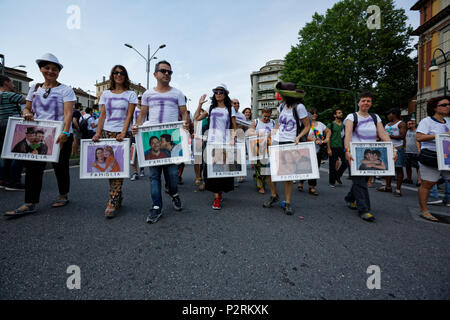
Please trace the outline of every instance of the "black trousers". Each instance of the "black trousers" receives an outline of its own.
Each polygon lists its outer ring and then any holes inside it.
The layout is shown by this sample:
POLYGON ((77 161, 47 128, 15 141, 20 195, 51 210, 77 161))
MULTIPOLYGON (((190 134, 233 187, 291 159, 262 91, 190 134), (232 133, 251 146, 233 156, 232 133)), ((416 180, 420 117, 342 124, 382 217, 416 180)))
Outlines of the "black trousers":
MULTIPOLYGON (((26 175, 25 176, 25 203, 39 203, 41 190, 42 190, 43 175, 47 162, 28 161, 24 161, 26 175)), ((63 145, 60 151, 59 159, 59 163, 52 163, 57 180, 58 187, 60 195, 65 195, 69 193, 70 185, 69 162, 72 149, 73 139, 73 135, 71 135, 63 145)))
POLYGON ((345 152, 344 148, 331 148, 332 152, 332 154, 329 159, 329 184, 334 185, 336 182, 336 177, 341 177, 344 173, 348 166, 347 161, 345 157, 345 152), (336 164, 338 157, 341 161, 341 165, 340 167, 336 172, 336 164))

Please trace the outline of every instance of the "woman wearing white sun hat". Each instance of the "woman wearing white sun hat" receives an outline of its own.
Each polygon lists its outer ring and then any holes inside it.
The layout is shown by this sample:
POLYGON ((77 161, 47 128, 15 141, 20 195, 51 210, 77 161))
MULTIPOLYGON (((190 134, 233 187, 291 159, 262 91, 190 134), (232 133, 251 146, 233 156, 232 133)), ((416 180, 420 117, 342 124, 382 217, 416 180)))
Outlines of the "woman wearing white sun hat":
MULTIPOLYGON (((68 202, 68 195, 70 186, 69 163, 73 140, 72 129, 71 127, 73 108, 76 97, 72 88, 57 81, 60 72, 63 66, 54 55, 50 53, 46 53, 41 58, 36 60, 40 70, 44 78, 44 82, 33 85, 30 89, 26 99, 26 106, 22 114, 25 120, 29 121, 38 120, 46 120, 63 121, 63 131, 57 138, 56 143, 60 143, 60 148, 59 163, 52 163, 56 177, 59 191, 59 196, 51 207, 55 208, 65 206, 68 202)), ((26 172, 25 181, 25 203, 17 209, 5 213, 6 216, 18 216, 35 212, 37 203, 39 203, 40 194, 42 187, 43 173, 46 166, 46 162, 25 161, 26 172)))

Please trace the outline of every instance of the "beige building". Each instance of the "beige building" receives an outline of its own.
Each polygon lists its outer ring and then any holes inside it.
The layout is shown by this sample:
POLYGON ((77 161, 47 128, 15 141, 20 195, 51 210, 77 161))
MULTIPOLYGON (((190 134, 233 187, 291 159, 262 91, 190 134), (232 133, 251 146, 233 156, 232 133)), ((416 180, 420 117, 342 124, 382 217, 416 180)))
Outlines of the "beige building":
MULTIPOLYGON (((444 78, 444 58, 442 54, 439 50, 435 53, 436 63, 439 70, 433 71, 429 71, 435 50, 438 48, 444 51, 448 59, 450 59, 450 0, 418 0, 411 8, 411 10, 420 12, 420 26, 411 35, 419 37, 417 48, 418 50, 418 90, 416 104, 416 117, 418 121, 427 116, 426 111, 426 105, 428 100, 433 97, 444 95, 444 83, 449 81, 444 78)), ((447 74, 450 74, 450 62, 447 65, 447 74)), ((447 96, 449 91, 447 86, 447 96)))
MULTIPOLYGON (((97 80, 95 85, 97 89, 96 90, 96 99, 97 97, 96 103, 98 104, 100 98, 103 92, 109 88, 109 78, 108 81, 104 75, 102 82, 98 82, 97 80)), ((140 83, 136 84, 131 82, 130 89, 131 90, 135 92, 138 96, 143 94, 146 90, 140 83)))
MULTIPOLYGON (((263 108, 268 107, 276 109, 280 103, 275 99, 274 84, 279 81, 284 64, 284 60, 271 60, 258 71, 251 73, 251 100, 252 118, 259 117, 263 108)), ((271 116, 277 117, 277 113, 275 109, 271 116)))
POLYGON ((81 103, 82 107, 83 111, 84 110, 88 107, 91 107, 95 104, 96 96, 93 96, 89 94, 83 90, 79 88, 73 88, 73 90, 76 96, 78 104, 79 103, 81 103))
POLYGON ((33 81, 34 80, 28 77, 27 76, 27 72, 22 70, 6 67, 5 70, 5 75, 9 77, 13 82, 15 87, 16 92, 21 94, 25 96, 27 95, 30 87, 29 83, 33 81))

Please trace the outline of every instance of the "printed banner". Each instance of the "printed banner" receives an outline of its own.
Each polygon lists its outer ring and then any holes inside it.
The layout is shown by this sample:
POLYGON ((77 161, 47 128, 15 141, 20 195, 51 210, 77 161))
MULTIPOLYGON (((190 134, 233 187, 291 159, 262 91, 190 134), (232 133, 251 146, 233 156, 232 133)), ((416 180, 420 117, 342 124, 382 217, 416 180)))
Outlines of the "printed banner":
POLYGON ((48 162, 59 162, 60 144, 55 143, 63 128, 63 121, 44 120, 26 121, 22 118, 14 117, 9 117, 2 152, 2 158, 9 159, 48 162))
POLYGON ((395 176, 395 167, 393 159, 393 147, 392 142, 375 142, 371 143, 361 142, 351 142, 350 147, 351 154, 354 160, 351 163, 351 175, 356 176, 395 176))
POLYGON ((140 167, 159 166, 173 164, 177 164, 190 161, 190 152, 188 142, 188 134, 183 128, 184 121, 168 123, 146 126, 140 126, 136 138, 136 148, 140 167))
POLYGON ((127 138, 120 142, 115 139, 100 139, 99 142, 94 142, 90 139, 81 139, 80 164, 80 179, 100 179, 123 178, 129 178, 130 168, 130 139, 127 138))
POLYGON ((304 142, 306 143, 277 145, 273 145, 269 147, 270 161, 270 169, 272 181, 287 181, 302 180, 319 179, 320 177, 315 146, 315 142, 304 142))

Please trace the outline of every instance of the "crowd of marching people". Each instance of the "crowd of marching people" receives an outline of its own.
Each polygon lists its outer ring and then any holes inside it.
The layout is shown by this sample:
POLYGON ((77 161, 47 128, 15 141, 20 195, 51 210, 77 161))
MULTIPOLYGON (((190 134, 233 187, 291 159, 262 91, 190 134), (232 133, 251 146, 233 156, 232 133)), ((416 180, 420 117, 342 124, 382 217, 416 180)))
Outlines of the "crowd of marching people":
MULTIPOLYGON (((232 145, 241 140, 237 133, 243 131, 246 136, 267 135, 272 145, 296 145, 306 142, 314 142, 318 167, 329 158, 328 184, 331 189, 342 184, 343 175, 355 159, 351 151, 351 142, 373 143, 379 141, 392 142, 395 167, 395 190, 392 186, 393 176, 385 177, 385 183, 376 191, 392 193, 395 197, 402 197, 402 184, 413 184, 412 169, 416 170, 420 216, 430 221, 439 221, 429 210, 427 205, 445 202, 449 207, 448 197, 450 172, 437 169, 436 134, 450 134, 449 114, 450 100, 446 96, 429 99, 427 107, 427 116, 417 125, 414 119, 404 122, 398 108, 387 111, 387 122, 384 126, 380 116, 370 111, 375 98, 371 92, 362 92, 358 97, 358 111, 345 116, 342 109, 334 109, 332 121, 328 124, 319 121, 319 112, 314 108, 306 108, 303 100, 306 93, 292 83, 278 81, 274 89, 280 101, 277 119, 273 119, 271 107, 263 109, 260 117, 253 120, 250 107, 239 113, 239 99, 232 99, 226 84, 214 86, 209 102, 207 93, 200 97, 195 113, 191 116, 186 106, 186 95, 170 85, 173 70, 169 62, 161 61, 156 64, 154 74, 156 85, 140 96, 130 89, 130 78, 124 65, 116 65, 111 69, 108 90, 104 91, 97 105, 82 112, 71 87, 57 81, 63 66, 55 56, 49 53, 36 60, 43 80, 32 85, 26 98, 14 92, 12 81, 5 76, 0 76, 0 140, 3 147, 9 117, 23 117, 25 121, 50 120, 63 122, 63 128, 55 143, 60 144, 59 161, 52 164, 59 188, 51 207, 58 208, 68 205, 70 189, 69 158, 80 154, 80 139, 89 139, 98 143, 101 139, 134 140, 140 126, 153 125, 183 121, 183 127, 193 139, 196 134, 207 135, 201 146, 204 154, 207 145, 218 143, 232 145), (439 199, 436 188, 439 181, 445 181, 446 193, 444 200, 439 199), (198 123, 201 132, 194 132, 198 123), (402 168, 406 167, 406 179, 402 168), (20 104, 26 104, 22 111, 20 104)), ((0 167, 0 187, 9 191, 24 190, 24 204, 4 213, 8 217, 16 217, 36 212, 44 179, 45 162, 2 159, 0 167), (25 168, 25 183, 21 184, 21 175, 25 168)), ((177 185, 184 183, 182 177, 185 164, 149 166, 151 203, 147 223, 156 223, 163 214, 163 190, 169 194, 173 208, 177 211, 184 209, 177 185)), ((264 195, 268 189, 270 194, 261 205, 268 209, 281 202, 284 213, 291 216, 294 212, 292 192, 303 192, 306 183, 309 195, 319 196, 316 179, 283 182, 282 197, 269 172, 271 163, 259 160, 252 164, 257 192, 264 195)), ((196 161, 194 165, 195 184, 198 188, 212 193, 211 201, 213 210, 222 210, 223 194, 233 191, 236 186, 234 177, 208 177, 207 165, 196 161)), ((362 220, 375 221, 369 191, 376 177, 350 175, 352 185, 344 200, 349 208, 357 211, 362 220)), ((124 179, 111 179, 104 213, 106 218, 113 218, 121 207, 124 196, 122 188, 124 179)), ((380 158, 375 151, 368 150, 362 166, 376 166, 380 158)), ((110 160, 111 151, 105 149, 97 150, 105 161, 95 166, 114 166, 114 156, 110 160)), ((131 181, 146 175, 136 160, 132 166, 131 181)), ((166 151, 171 140, 161 136, 161 141, 154 141, 166 151)), ((237 177, 237 183, 243 182, 245 177, 237 177)))

